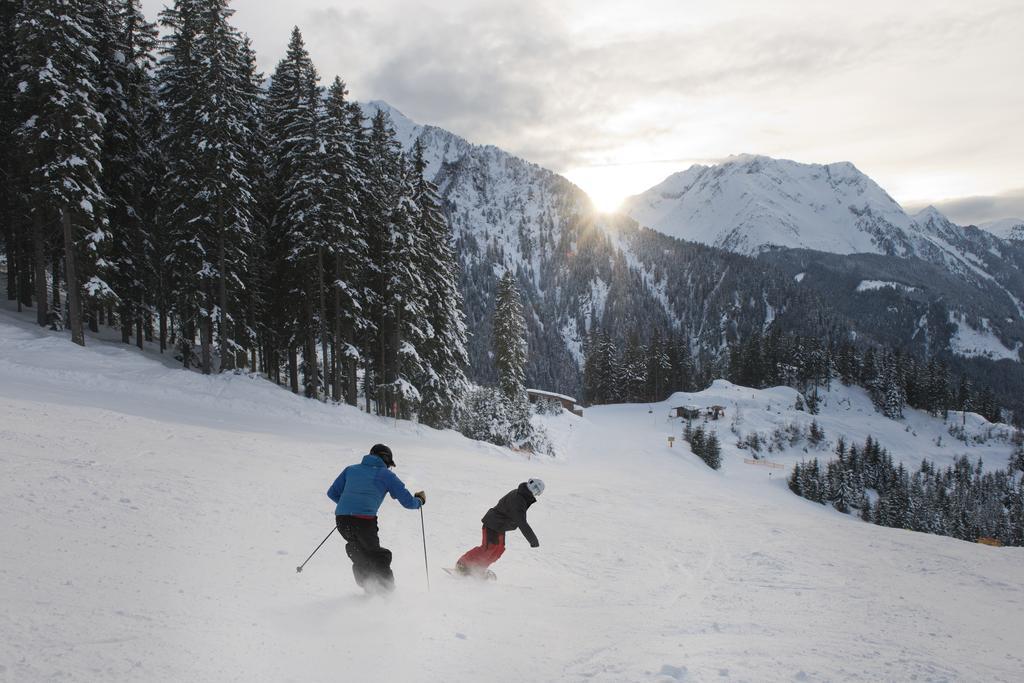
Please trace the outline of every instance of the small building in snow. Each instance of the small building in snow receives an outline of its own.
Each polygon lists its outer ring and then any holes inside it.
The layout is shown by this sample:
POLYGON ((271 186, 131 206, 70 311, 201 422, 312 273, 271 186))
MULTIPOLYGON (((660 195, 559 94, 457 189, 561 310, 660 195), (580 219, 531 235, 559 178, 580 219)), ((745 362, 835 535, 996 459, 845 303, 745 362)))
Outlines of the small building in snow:
POLYGON ((699 418, 701 414, 701 408, 698 406, 690 404, 674 408, 675 416, 690 420, 699 418))
POLYGON ((725 407, 720 405, 714 405, 707 408, 706 413, 709 418, 713 420, 717 420, 724 416, 725 412, 725 407))
POLYGON ((573 397, 537 389, 527 389, 528 398, 530 402, 535 404, 542 401, 559 403, 565 409, 579 416, 583 416, 583 408, 577 404, 576 399, 573 397))

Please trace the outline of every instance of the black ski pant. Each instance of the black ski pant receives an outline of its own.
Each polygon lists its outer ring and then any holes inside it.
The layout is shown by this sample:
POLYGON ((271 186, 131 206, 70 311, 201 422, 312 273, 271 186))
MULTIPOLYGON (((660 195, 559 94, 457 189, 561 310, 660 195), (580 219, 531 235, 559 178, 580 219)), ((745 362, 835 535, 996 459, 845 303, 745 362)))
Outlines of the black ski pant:
POLYGON ((369 519, 339 514, 336 518, 337 529, 346 541, 346 552, 353 564, 353 573, 356 583, 361 587, 372 589, 379 588, 389 590, 394 587, 394 577, 391 568, 392 554, 389 549, 381 547, 378 535, 379 531, 376 517, 369 519))

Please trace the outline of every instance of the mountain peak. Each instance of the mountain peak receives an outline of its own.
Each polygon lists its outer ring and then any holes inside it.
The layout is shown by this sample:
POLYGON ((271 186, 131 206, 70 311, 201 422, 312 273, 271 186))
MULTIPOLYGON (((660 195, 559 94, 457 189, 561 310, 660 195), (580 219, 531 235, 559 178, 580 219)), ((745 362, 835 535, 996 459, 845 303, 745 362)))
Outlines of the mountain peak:
POLYGON ((916 222, 921 223, 925 223, 933 219, 943 222, 951 222, 945 214, 944 214, 933 205, 928 205, 916 213, 913 217, 916 222))
POLYGON ((883 189, 848 161, 825 164, 809 164, 754 154, 732 155, 713 166, 696 165, 669 177, 660 184, 627 200, 623 209, 641 224, 666 234, 751 255, 776 248, 802 248, 845 254, 863 252, 904 254, 909 248, 913 221, 883 189))

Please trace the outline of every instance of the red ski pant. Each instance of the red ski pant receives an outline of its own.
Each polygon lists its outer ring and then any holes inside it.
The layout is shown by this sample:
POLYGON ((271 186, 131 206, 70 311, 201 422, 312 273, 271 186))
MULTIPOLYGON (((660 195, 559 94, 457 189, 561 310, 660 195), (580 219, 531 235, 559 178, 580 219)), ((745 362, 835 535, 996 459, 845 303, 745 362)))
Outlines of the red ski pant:
POLYGON ((459 559, 459 563, 471 568, 486 569, 501 557, 505 549, 505 533, 489 529, 485 525, 482 529, 482 538, 481 545, 468 551, 459 559))

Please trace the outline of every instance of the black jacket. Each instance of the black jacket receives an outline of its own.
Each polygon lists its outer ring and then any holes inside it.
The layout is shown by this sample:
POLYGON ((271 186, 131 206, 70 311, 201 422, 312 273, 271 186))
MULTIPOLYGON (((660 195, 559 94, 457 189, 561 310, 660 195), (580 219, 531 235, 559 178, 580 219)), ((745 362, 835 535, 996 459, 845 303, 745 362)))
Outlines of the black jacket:
POLYGON ((516 489, 503 496, 495 506, 488 510, 482 519, 484 526, 496 531, 506 532, 519 528, 532 547, 539 547, 539 541, 526 519, 526 511, 536 500, 524 481, 516 489))

